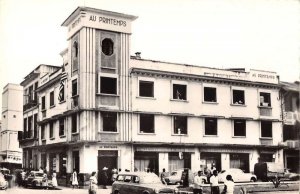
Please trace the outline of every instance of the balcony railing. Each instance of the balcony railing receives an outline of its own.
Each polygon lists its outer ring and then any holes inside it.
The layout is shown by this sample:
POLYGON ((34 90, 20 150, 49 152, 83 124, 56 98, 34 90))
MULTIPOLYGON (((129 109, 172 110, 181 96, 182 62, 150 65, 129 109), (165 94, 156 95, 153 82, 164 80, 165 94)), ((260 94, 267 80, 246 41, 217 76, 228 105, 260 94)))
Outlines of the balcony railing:
POLYGON ((272 116, 272 108, 268 107, 264 107, 260 106, 259 109, 260 116, 272 116))
POLYGON ((72 110, 73 109, 78 107, 79 105, 79 96, 73 96, 72 98, 71 105, 72 110))
POLYGON ((37 100, 32 100, 30 101, 24 105, 23 106, 23 111, 25 111, 29 109, 38 105, 37 100))
POLYGON ((290 148, 299 149, 300 147, 299 143, 300 145, 299 140, 287 140, 286 143, 287 147, 290 148))
POLYGON ((295 125, 296 121, 296 120, 300 120, 300 114, 298 112, 294 112, 288 111, 290 112, 284 112, 283 118, 285 126, 286 125, 295 125))
POLYGON ((79 141, 80 138, 79 133, 75 133, 77 134, 72 134, 71 136, 71 140, 72 142, 76 142, 79 141))

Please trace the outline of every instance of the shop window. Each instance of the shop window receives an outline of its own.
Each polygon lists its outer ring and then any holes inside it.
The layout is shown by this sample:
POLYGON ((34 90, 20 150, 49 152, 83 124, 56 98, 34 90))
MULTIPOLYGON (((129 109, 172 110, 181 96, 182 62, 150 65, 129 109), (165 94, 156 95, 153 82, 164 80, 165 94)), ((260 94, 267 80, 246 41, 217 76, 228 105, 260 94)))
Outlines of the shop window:
POLYGON ((78 95, 78 90, 77 79, 76 79, 72 81, 72 96, 74 96, 78 95))
POLYGON ((112 40, 108 38, 104 38, 106 39, 102 40, 102 45, 101 43, 103 55, 104 54, 108 56, 111 56, 114 52, 114 44, 112 40))
POLYGON ((246 135, 246 121, 244 120, 234 120, 234 136, 241 137, 245 137, 246 135))
POLYGON ((73 114, 71 118, 72 128, 72 133, 77 133, 77 115, 75 114, 73 114))
POLYGON ((260 92, 260 106, 269 107, 271 107, 271 100, 270 93, 260 92))
POLYGON ((140 133, 154 133, 154 115, 148 114, 140 114, 140 133))
POLYGON ((144 97, 154 97, 154 82, 146 81, 139 81, 139 96, 144 97))
POLYGON ((272 138, 272 122, 270 121, 261 121, 261 137, 264 138, 272 138))
POLYGON ((45 138, 45 126, 43 123, 41 126, 41 139, 44 140, 45 138))
POLYGON ((51 91, 50 94, 50 107, 53 107, 55 105, 54 102, 54 91, 51 91))
POLYGON ((184 100, 185 100, 187 99, 186 95, 187 97, 186 92, 186 85, 177 84, 173 84, 173 99, 184 100))
POLYGON ((59 119, 59 136, 64 136, 65 134, 65 128, 64 119, 62 118, 63 119, 59 119))
POLYGON ((46 101, 45 96, 43 96, 41 102, 42 100, 41 105, 42 103, 41 107, 42 105, 41 109, 44 110, 46 109, 46 101))
POLYGON ((217 102, 216 93, 216 88, 208 87, 204 87, 204 101, 207 102, 217 102))
POLYGON ((54 131, 53 126, 54 128, 54 123, 52 120, 49 124, 49 136, 50 138, 54 138, 54 131))
POLYGON ((187 117, 185 116, 174 116, 174 134, 187 134, 187 117))
POLYGON ((266 153, 262 153, 261 155, 260 153, 259 162, 275 162, 275 157, 274 159, 273 154, 266 153))
POLYGON ((233 104, 245 105, 243 104, 245 104, 244 91, 242 90, 232 90, 233 100, 233 104))
POLYGON ((117 78, 107 77, 100 77, 100 93, 107 94, 117 94, 117 78))
POLYGON ((217 119, 215 118, 205 118, 205 135, 217 135, 217 119))
POLYGON ((112 132, 117 132, 117 113, 111 112, 103 112, 101 113, 103 125, 103 131, 112 132))

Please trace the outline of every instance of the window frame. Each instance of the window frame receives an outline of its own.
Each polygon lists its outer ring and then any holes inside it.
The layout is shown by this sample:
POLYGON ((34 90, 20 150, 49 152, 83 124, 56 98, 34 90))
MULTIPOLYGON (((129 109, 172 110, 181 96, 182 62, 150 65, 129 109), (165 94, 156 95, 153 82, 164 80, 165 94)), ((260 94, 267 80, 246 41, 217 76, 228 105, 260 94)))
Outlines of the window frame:
POLYGON ((65 132, 65 118, 61 118, 58 120, 59 124, 59 136, 62 137, 66 135, 65 132), (63 125, 63 129, 62 131, 62 127, 63 125), (63 132, 63 133, 60 132, 64 131, 63 132))
POLYGON ((46 126, 47 125, 43 124, 41 126, 41 140, 45 140, 46 138, 46 126))
POLYGON ((110 38, 106 37, 102 39, 100 43, 101 47, 101 50, 102 54, 109 57, 115 54, 115 44, 113 40, 110 38), (108 51, 109 53, 104 52, 104 46, 109 47, 110 48, 106 48, 106 50, 110 50, 108 51), (106 45, 106 44, 104 45, 104 41, 109 41, 110 45, 106 45))
POLYGON ((49 124, 49 139, 55 139, 54 128, 54 121, 50 121, 49 124))
POLYGON ((41 99, 41 111, 47 110, 46 109, 46 96, 42 96, 41 99))
MULTIPOLYGON (((118 117, 119 117, 117 112, 104 111, 100 113, 101 121, 101 128, 100 132, 111 133, 118 133, 118 117), (105 130, 106 127, 104 126, 106 121, 104 121, 104 116, 105 114, 109 115, 110 114, 116 116, 114 117, 109 117, 115 119, 115 130, 113 131, 109 130, 105 130)), ((111 121, 107 121, 110 123, 111 123, 111 121)))
POLYGON ((143 114, 139 114, 139 134, 155 134, 155 115, 153 114, 145 113, 141 113, 143 114), (151 120, 152 127, 152 131, 147 132, 147 130, 145 133, 144 129, 142 132, 141 128, 142 130, 141 126, 143 122, 144 123, 143 121, 142 123, 142 117, 147 118, 145 117, 150 117, 151 115, 152 122, 151 120))
MULTIPOLYGON (((173 123, 172 132, 173 135, 184 135, 188 135, 188 116, 174 115, 172 118, 173 123), (177 130, 176 132, 176 125, 178 126, 178 124, 176 124, 176 120, 175 122, 176 118, 180 118, 179 117, 184 119, 185 121, 184 120, 185 124, 184 123, 185 127, 185 133, 182 133, 182 129, 180 134, 179 134, 177 130)), ((180 129, 179 127, 178 129, 180 129)))
POLYGON ((77 114, 73 114, 72 116, 71 114, 71 133, 73 134, 77 134, 78 132, 78 121, 77 114), (77 130, 74 130, 75 129, 77 130))
POLYGON ((231 90, 231 105, 238 106, 246 106, 246 90, 244 88, 232 87, 231 90), (241 103, 240 104, 238 100, 238 102, 234 102, 235 94, 234 96, 234 91, 242 91, 243 93, 243 102, 241 103))
POLYGON ((233 137, 244 137, 244 139, 247 135, 247 120, 243 119, 233 119, 232 124, 233 122, 233 137), (239 130, 237 129, 236 128, 236 122, 241 122, 242 120, 244 124, 243 128, 244 132, 242 132, 246 135, 236 135, 236 130, 239 130))
POLYGON ((138 97, 147 98, 154 98, 155 94, 154 93, 154 81, 152 80, 147 80, 142 79, 138 80, 138 97), (151 90, 153 90, 149 93, 151 93, 151 96, 141 95, 141 83, 147 84, 151 83, 152 85, 151 90))
POLYGON ((260 138, 265 139, 273 139, 273 122, 271 121, 261 120, 260 125, 260 138), (271 136, 263 136, 263 131, 264 131, 266 130, 271 130, 269 131, 271 134, 271 136), (264 128, 263 130, 263 127, 267 127, 265 126, 262 125, 265 124, 270 124, 270 126, 267 126, 270 127, 270 129, 266 129, 264 128))
POLYGON ((204 136, 218 136, 218 119, 213 117, 208 117, 204 118, 204 136), (208 120, 214 120, 215 129, 212 130, 212 131, 217 133, 213 134, 207 134, 207 131, 212 129, 207 129, 207 124, 208 120))
POLYGON ((50 108, 55 107, 55 92, 53 89, 49 94, 49 98, 50 108))
POLYGON ((175 80, 177 81, 171 81, 171 100, 174 101, 180 101, 187 102, 188 100, 188 94, 187 96, 188 90, 188 83, 184 81, 179 81, 175 80), (178 85, 186 87, 185 88, 185 95, 183 95, 184 97, 183 99, 173 98, 177 96, 176 95, 174 91, 174 85, 178 85))
POLYGON ((259 107, 264 107, 271 108, 272 106, 271 93, 269 92, 263 91, 259 91, 259 107), (263 102, 261 100, 262 97, 265 97, 260 94, 265 94, 269 97, 267 97, 269 100, 269 102, 265 102, 265 98, 263 102), (265 104, 267 103, 268 105, 265 104))
POLYGON ((98 75, 98 94, 112 96, 118 96, 119 94, 119 82, 118 75, 114 74, 104 73, 102 73, 98 75), (107 93, 102 93, 101 90, 101 79, 102 77, 114 79, 116 80, 116 86, 115 90, 116 90, 115 94, 107 93))
POLYGON ((71 93, 72 97, 78 96, 78 82, 77 78, 72 80, 71 93), (74 86, 74 83, 76 83, 76 94, 75 94, 73 86, 74 86))
POLYGON ((203 102, 206 103, 218 103, 217 92, 217 87, 209 85, 203 85, 203 102), (215 97, 215 101, 209 101, 205 100, 205 92, 206 94, 205 90, 206 88, 215 89, 215 94, 214 99, 215 97))

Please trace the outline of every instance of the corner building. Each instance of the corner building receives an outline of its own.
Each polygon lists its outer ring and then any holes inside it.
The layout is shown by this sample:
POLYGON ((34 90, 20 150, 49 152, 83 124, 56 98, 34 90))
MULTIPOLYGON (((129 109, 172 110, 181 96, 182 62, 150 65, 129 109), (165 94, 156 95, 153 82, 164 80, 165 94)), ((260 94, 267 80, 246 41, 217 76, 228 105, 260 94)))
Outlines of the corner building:
MULTIPOLYGON (((69 47, 61 53, 64 63, 62 67, 41 77, 36 91, 39 99, 38 112, 38 137, 35 144, 26 147, 31 154, 30 158, 37 158, 34 168, 41 166, 50 171, 56 171, 61 179, 67 178, 74 168, 85 181, 92 171, 101 171, 103 167, 114 168, 143 171, 149 169, 158 174, 164 168, 169 171, 179 168, 190 168, 194 171, 215 165, 219 171, 231 167, 240 168, 246 171, 253 171, 254 164, 259 161, 274 161, 283 164, 281 109, 279 90, 279 79, 275 72, 252 70, 247 72, 243 69, 219 69, 141 59, 139 54, 130 57, 130 45, 131 23, 138 17, 86 7, 79 7, 61 24, 68 28, 69 47)), ((103 180, 99 177, 100 185, 103 180)))

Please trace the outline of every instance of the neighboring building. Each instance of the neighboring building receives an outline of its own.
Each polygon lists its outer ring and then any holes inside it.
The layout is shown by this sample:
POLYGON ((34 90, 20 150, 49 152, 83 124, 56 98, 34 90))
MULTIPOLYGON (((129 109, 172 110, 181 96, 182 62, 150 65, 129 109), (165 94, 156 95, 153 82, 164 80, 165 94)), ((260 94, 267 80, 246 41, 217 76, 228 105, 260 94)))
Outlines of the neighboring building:
POLYGON ((2 120, 0 132, 0 166, 5 167, 10 169, 21 168, 22 166, 22 151, 19 146, 18 137, 19 132, 22 131, 22 123, 23 117, 22 113, 23 109, 22 110, 23 101, 22 103, 23 95, 23 89, 20 85, 10 83, 6 85, 3 89, 2 96, 2 120))
MULTIPOLYGON (((41 75, 36 70, 25 78, 22 83, 25 91, 32 85, 39 103, 24 112, 24 121, 37 114, 38 122, 37 139, 28 138, 21 141, 24 152, 24 165, 32 168, 45 167, 49 172, 56 171, 59 178, 65 178, 75 169, 83 176, 88 175, 93 171, 101 171, 103 167, 136 170, 152 169, 157 174, 164 168, 169 171, 183 167, 190 168, 194 171, 215 165, 218 170, 234 167, 253 172, 254 164, 259 161, 275 161, 283 165, 283 156, 281 106, 279 91, 279 79, 276 73, 265 71, 237 69, 219 69, 141 59, 140 54, 130 57, 131 22, 137 17, 118 13, 85 7, 78 7, 62 24, 68 28, 69 47, 61 53, 64 62, 61 68, 53 67, 53 71, 41 75)), ((23 129, 26 135, 33 128, 25 124, 23 129)))
POLYGON ((281 82, 282 88, 281 95, 282 93, 283 107, 282 106, 283 114, 283 139, 287 147, 284 151, 285 167, 290 169, 294 172, 300 172, 299 165, 299 158, 300 148, 299 144, 300 138, 300 116, 299 97, 300 85, 299 80, 298 82, 292 83, 285 82, 281 82))

